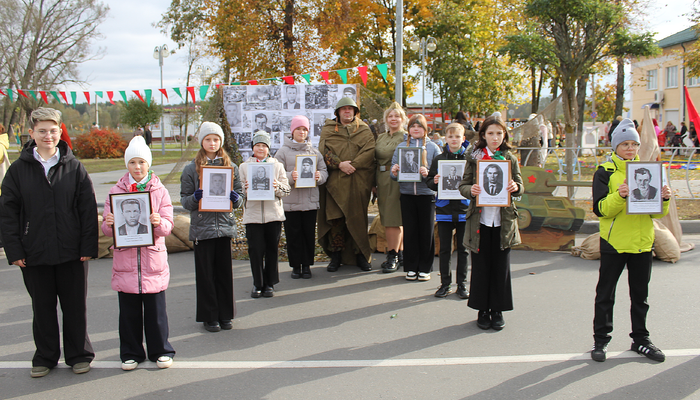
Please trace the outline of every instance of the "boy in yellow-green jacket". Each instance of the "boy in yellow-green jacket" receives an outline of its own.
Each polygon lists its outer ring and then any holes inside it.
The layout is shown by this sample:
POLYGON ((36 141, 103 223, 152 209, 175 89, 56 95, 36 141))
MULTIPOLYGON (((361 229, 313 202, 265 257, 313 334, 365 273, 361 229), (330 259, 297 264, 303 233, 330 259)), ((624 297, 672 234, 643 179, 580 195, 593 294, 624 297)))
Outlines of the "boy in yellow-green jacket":
POLYGON ((592 360, 605 362, 607 347, 613 327, 613 310, 616 286, 623 269, 627 266, 630 291, 632 331, 629 336, 633 339, 631 350, 662 363, 666 356, 650 341, 646 325, 648 286, 651 277, 652 255, 651 251, 654 240, 654 231, 652 218, 660 218, 668 213, 671 192, 668 186, 664 185, 662 190, 663 206, 663 214, 626 214, 626 204, 630 191, 626 178, 626 169, 628 161, 639 161, 638 152, 640 144, 640 137, 632 121, 626 118, 615 129, 612 136, 613 153, 610 161, 598 167, 593 180, 593 211, 600 219, 600 244, 601 258, 598 283, 596 288, 594 326, 594 347, 591 353, 592 360))

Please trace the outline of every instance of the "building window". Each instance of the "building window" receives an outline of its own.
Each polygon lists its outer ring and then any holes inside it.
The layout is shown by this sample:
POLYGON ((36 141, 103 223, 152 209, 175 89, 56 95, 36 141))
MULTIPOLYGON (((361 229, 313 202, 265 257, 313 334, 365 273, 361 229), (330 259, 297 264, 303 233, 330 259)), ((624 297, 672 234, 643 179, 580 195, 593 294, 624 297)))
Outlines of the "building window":
POLYGON ((666 87, 669 88, 673 88, 678 87, 678 66, 674 66, 670 67, 666 67, 666 87))
POLYGON ((690 86, 700 86, 700 77, 690 77, 689 76, 687 85, 690 86))
POLYGON ((654 69, 647 71, 647 90, 657 90, 658 86, 658 84, 657 80, 658 70, 654 69))

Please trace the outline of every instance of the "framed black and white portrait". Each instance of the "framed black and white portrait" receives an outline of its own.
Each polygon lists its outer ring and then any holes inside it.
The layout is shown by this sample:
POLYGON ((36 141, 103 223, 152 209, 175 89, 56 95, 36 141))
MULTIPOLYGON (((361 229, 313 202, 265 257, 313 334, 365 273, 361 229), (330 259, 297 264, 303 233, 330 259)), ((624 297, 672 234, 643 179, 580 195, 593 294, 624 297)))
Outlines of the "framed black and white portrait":
POLYGON ((274 163, 246 163, 247 169, 247 180, 248 184, 247 197, 248 200, 274 200, 275 197, 273 185, 274 179, 274 163))
POLYGON ((296 156, 295 165, 298 176, 295 184, 295 188, 305 188, 316 187, 317 183, 315 176, 317 165, 317 159, 315 155, 309 154, 301 154, 296 156))
POLYGON ((663 204, 662 191, 663 183, 662 162, 627 162, 626 177, 629 190, 629 194, 627 198, 627 214, 659 214, 663 212, 663 204))
POLYGON ((233 168, 220 166, 203 166, 200 178, 200 187, 203 191, 199 206, 200 211, 230 212, 233 208, 230 198, 230 193, 233 186, 233 168))
POLYGON ((398 147, 398 160, 399 170, 397 182, 420 182, 422 177, 420 173, 421 153, 422 149, 418 147, 398 147))
POLYGON ((466 160, 438 160, 438 173, 439 177, 438 182, 438 198, 448 200, 461 200, 466 199, 459 193, 459 185, 462 179, 466 163, 466 160))
POLYGON ((241 127, 242 117, 241 104, 236 102, 230 102, 226 103, 224 108, 227 118, 229 124, 231 128, 237 128, 241 127))
POLYGON ((507 190, 507 185, 511 178, 510 160, 479 160, 477 164, 478 173, 477 178, 477 183, 481 188, 481 192, 477 197, 477 206, 488 206, 505 207, 510 205, 511 198, 510 194, 507 190))
POLYGON ((110 202, 114 219, 114 226, 113 233, 115 249, 133 247, 150 246, 154 245, 155 241, 153 227, 150 221, 151 210, 150 192, 132 192, 128 193, 122 193, 110 194, 110 202))

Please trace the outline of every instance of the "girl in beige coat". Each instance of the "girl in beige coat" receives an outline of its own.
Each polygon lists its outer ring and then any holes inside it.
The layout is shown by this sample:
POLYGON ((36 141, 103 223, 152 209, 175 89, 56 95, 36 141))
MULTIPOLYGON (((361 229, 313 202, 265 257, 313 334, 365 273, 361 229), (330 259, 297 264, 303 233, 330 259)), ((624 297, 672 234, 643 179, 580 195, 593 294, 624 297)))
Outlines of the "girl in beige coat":
POLYGON ((274 285, 279 282, 278 265, 278 252, 282 223, 285 219, 282 198, 290 194, 290 188, 284 167, 279 161, 269 155, 271 139, 269 134, 263 131, 257 131, 253 138, 253 156, 240 165, 240 173, 246 189, 246 199, 244 203, 243 223, 246 227, 246 234, 248 245, 248 250, 254 284, 251 294, 253 298, 274 296, 274 285), (256 183, 256 178, 249 171, 257 163, 271 163, 275 166, 273 175, 267 183, 272 185, 275 196, 274 200, 249 200, 248 191, 256 184, 264 185, 265 182, 256 183))

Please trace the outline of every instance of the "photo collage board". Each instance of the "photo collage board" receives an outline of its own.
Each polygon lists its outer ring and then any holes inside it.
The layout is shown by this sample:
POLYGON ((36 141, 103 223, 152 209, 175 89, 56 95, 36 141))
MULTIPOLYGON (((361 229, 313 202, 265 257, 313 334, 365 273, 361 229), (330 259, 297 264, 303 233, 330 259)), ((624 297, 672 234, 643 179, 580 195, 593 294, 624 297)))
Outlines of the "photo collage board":
POLYGON ((271 136, 271 152, 272 156, 284 143, 284 136, 291 137, 290 127, 292 118, 297 115, 304 115, 309 119, 311 127, 309 134, 312 145, 317 148, 320 140, 320 132, 326 118, 333 119, 335 106, 342 97, 351 97, 359 106, 358 95, 358 88, 356 84, 326 84, 314 85, 297 84, 293 85, 232 85, 223 87, 223 99, 224 107, 230 127, 244 161, 252 155, 252 135, 259 130, 266 130, 271 136))

